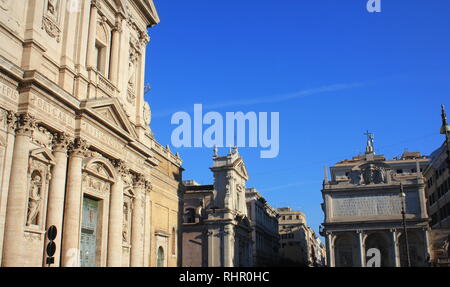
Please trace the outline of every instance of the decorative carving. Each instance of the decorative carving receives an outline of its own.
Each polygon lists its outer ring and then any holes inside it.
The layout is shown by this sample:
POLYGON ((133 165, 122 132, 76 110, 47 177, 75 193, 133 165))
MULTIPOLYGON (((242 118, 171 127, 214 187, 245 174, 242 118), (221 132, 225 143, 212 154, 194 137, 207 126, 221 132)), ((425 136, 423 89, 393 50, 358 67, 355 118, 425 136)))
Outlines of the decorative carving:
POLYGON ((12 1, 8 0, 0 0, 0 8, 5 11, 8 11, 10 7, 10 2, 12 1))
POLYGON ((149 103, 145 102, 143 108, 143 116, 144 122, 146 127, 150 127, 151 121, 151 109, 149 103))
POLYGON ((147 181, 144 175, 138 173, 137 175, 136 173, 133 179, 133 186, 137 188, 144 189, 146 187, 146 183, 147 181))
POLYGON ((119 16, 119 19, 117 19, 115 24, 112 30, 118 32, 118 33, 122 33, 123 31, 122 19, 119 16))
POLYGON ((87 189, 88 190, 97 194, 104 195, 109 193, 111 184, 110 183, 93 176, 90 175, 86 173, 83 173, 83 188, 87 189))
POLYGON ((48 0, 47 7, 47 12, 48 14, 54 16, 56 20, 58 15, 58 11, 57 9, 59 4, 59 0, 48 0))
POLYGON ((38 145, 44 147, 48 149, 51 149, 52 147, 53 138, 53 134, 50 132, 45 128, 41 126, 37 126, 39 127, 36 127, 34 134, 33 132, 33 137, 32 141, 38 145))
POLYGON ((41 28, 46 31, 49 36, 53 38, 56 38, 56 40, 59 44, 60 40, 61 30, 58 23, 59 21, 59 12, 60 0, 47 0, 47 3, 43 18, 42 19, 42 26, 41 28))
POLYGON ((69 146, 69 153, 74 156, 79 156, 83 157, 86 154, 88 147, 87 141, 81 138, 78 137, 74 139, 74 140, 69 146))
POLYGON ((6 120, 7 125, 8 129, 8 131, 14 131, 16 126, 17 118, 16 114, 12 111, 7 111, 6 120))
POLYGON ((34 131, 36 127, 36 121, 34 117, 27 113, 17 113, 16 116, 17 120, 16 121, 17 126, 16 127, 16 134, 19 135, 23 135, 27 136, 32 137, 34 131))
POLYGON ((28 206, 27 220, 26 225, 28 226, 35 225, 39 225, 38 218, 40 212, 41 200, 42 200, 41 196, 42 186, 42 175, 38 171, 34 171, 32 175, 29 193, 28 206))
POLYGON ((123 242, 129 242, 129 227, 130 209, 130 203, 128 202, 124 202, 123 209, 123 219, 122 234, 122 238, 123 242))
POLYGON ((58 132, 53 135, 53 150, 56 151, 66 152, 67 151, 69 147, 71 142, 71 138, 67 133, 63 132, 58 132))
POLYGON ((365 167, 362 170, 362 174, 364 181, 365 184, 377 184, 386 183, 386 173, 384 169, 383 168, 370 163, 365 167))

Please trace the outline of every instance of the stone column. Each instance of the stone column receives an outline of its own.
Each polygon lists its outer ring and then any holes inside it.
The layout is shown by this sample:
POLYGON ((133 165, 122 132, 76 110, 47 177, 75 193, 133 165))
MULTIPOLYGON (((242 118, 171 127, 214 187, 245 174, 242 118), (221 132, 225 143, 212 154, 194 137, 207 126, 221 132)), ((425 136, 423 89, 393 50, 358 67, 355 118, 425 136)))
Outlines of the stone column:
POLYGON ((143 267, 143 247, 144 239, 143 241, 144 225, 145 203, 145 178, 141 173, 135 177, 134 182, 134 189, 135 197, 133 200, 132 223, 131 238, 131 267, 143 267))
POLYGON ((126 175, 128 171, 123 161, 119 160, 114 162, 117 173, 116 181, 112 187, 111 194, 110 203, 110 207, 108 239, 108 246, 107 267, 122 267, 122 254, 123 232, 123 211, 124 201, 123 192, 124 186, 122 176, 126 175))
MULTIPOLYGON (((2 181, 0 187, 0 262, 2 262, 3 250, 4 230, 6 217, 7 201, 9 186, 10 177, 11 171, 11 164, 5 164, 2 176, 2 181)), ((14 146, 16 125, 16 113, 12 111, 7 111, 6 116, 6 122, 7 130, 6 143, 3 162, 10 163, 12 162, 14 146)))
POLYGON ((224 258, 223 260, 224 266, 222 267, 234 267, 233 265, 232 254, 234 253, 233 242, 232 243, 233 232, 232 225, 227 225, 224 227, 223 238, 224 242, 223 243, 224 252, 223 253, 224 258))
POLYGON ((80 138, 76 138, 69 148, 70 152, 67 183, 67 190, 65 202, 65 207, 63 231, 62 254, 61 253, 63 267, 77 267, 80 263, 80 234, 81 222, 82 200, 82 163, 87 146, 86 141, 80 138))
POLYGON ((333 240, 334 236, 330 233, 327 233, 326 238, 327 243, 328 259, 327 257, 328 263, 328 267, 335 267, 335 252, 334 248, 335 248, 333 240))
POLYGON ((208 256, 207 260, 208 264, 207 267, 217 267, 215 264, 215 255, 216 247, 218 246, 215 246, 214 241, 215 234, 214 233, 214 229, 210 227, 209 229, 208 227, 208 231, 206 234, 208 242, 207 241, 208 246, 207 251, 208 252, 207 256, 208 256))
MULTIPOLYGON (((52 176, 49 189, 47 212, 46 230, 53 225, 57 227, 57 236, 54 241, 56 245, 56 251, 54 257, 55 262, 50 266, 55 267, 60 267, 61 249, 62 228, 64 209, 65 188, 67 167, 67 150, 70 143, 68 134, 62 133, 57 133, 53 141, 53 154, 55 158, 55 165, 52 170, 52 176)), ((49 242, 47 236, 45 238, 45 247, 49 242)), ((44 266, 48 266, 45 262, 47 262, 44 260, 44 266)), ((45 259, 48 257, 45 254, 45 259)))
POLYGON ((358 230, 357 232, 358 240, 359 262, 361 268, 366 266, 365 261, 365 256, 364 239, 364 234, 362 230, 358 230))
POLYGON ((113 29, 112 34, 112 50, 110 62, 110 78, 111 82, 117 86, 118 86, 118 80, 120 56, 120 41, 122 30, 122 19, 119 17, 115 26, 113 29))
POLYGON ((98 13, 97 0, 91 0, 91 9, 90 13, 89 30, 88 40, 86 65, 88 68, 92 68, 96 65, 95 60, 95 49, 96 35, 97 21, 98 13))
POLYGON ((391 232, 393 246, 392 247, 392 253, 394 265, 396 267, 400 267, 400 261, 399 250, 399 246, 397 238, 397 231, 394 229, 392 229, 391 232))
POLYGON ((26 221, 28 194, 28 165, 30 149, 30 143, 35 126, 35 119, 28 113, 16 114, 17 119, 16 124, 16 133, 12 161, 10 182, 9 185, 4 236, 2 266, 9 267, 21 267, 25 265, 24 260, 26 253, 24 242, 24 229, 26 221))

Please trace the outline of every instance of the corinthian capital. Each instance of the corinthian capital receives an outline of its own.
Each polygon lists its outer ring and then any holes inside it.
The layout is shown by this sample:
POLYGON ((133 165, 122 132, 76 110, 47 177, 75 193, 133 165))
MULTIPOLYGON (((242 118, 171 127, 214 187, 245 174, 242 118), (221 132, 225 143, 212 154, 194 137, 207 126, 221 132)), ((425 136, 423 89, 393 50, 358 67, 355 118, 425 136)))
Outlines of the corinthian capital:
POLYGON ((127 166, 126 165, 125 161, 118 159, 116 160, 112 160, 112 163, 116 170, 119 176, 121 176, 124 181, 125 181, 128 179, 129 175, 129 170, 127 166))
POLYGON ((12 111, 8 111, 7 114, 6 121, 8 128, 8 130, 14 132, 16 128, 16 124, 17 120, 16 113, 15 113, 12 111))
POLYGON ((67 133, 63 132, 58 132, 54 134, 54 135, 52 143, 53 145, 53 150, 59 152, 66 152, 68 149, 71 143, 71 138, 67 133))
POLYGON ((146 185, 146 181, 147 181, 144 175, 139 173, 135 175, 133 179, 133 184, 135 188, 144 189, 146 185))
POLYGON ((74 141, 70 143, 69 148, 69 153, 73 156, 84 156, 88 149, 88 146, 87 141, 79 137, 78 137, 74 139, 74 141))
POLYGON ((28 113, 18 113, 14 116, 16 116, 16 135, 23 135, 31 137, 36 127, 36 119, 28 113))

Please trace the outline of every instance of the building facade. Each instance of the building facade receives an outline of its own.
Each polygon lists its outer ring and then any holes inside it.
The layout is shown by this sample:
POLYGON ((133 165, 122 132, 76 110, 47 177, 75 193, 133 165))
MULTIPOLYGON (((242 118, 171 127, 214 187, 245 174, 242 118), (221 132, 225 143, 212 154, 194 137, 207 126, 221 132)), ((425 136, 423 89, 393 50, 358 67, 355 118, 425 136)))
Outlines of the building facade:
POLYGON ((432 263, 439 266, 450 266, 450 174, 449 170, 450 164, 450 128, 444 106, 443 105, 441 114, 442 120, 441 134, 445 135, 445 142, 437 150, 432 153, 429 165, 424 172, 427 184, 426 189, 428 212, 431 218, 430 225, 432 229, 431 237, 433 246, 431 255, 432 263))
POLYGON ((430 243, 425 192, 425 181, 422 172, 427 165, 429 160, 418 153, 405 153, 399 158, 387 161, 384 156, 375 155, 373 144, 373 135, 369 134, 365 155, 355 157, 351 160, 345 160, 331 167, 331 180, 329 180, 325 168, 325 178, 322 193, 324 201, 322 206, 325 216, 322 234, 326 239, 328 264, 332 267, 353 266, 366 266, 368 261, 372 256, 372 251, 377 248, 381 256, 380 266, 408 266, 408 252, 412 266, 426 266, 430 253, 430 243), (404 232, 402 210, 405 209, 405 217, 406 233, 404 232))
POLYGON ((429 166, 423 173, 427 180, 426 193, 427 191, 429 213, 431 218, 430 226, 433 228, 446 229, 450 229, 450 174, 449 170, 450 162, 450 127, 447 121, 447 117, 444 106, 442 106, 442 123, 441 134, 445 135, 445 141, 442 146, 432 153, 429 166))
POLYGON ((216 148, 213 157, 213 166, 210 168, 214 176, 214 185, 199 185, 192 181, 185 182, 184 205, 184 220, 182 230, 183 235, 182 256, 182 265, 186 267, 243 267, 252 266, 252 230, 248 216, 245 193, 248 174, 244 162, 237 149, 233 148, 226 156, 219 156, 216 148))
POLYGON ((304 213, 300 211, 295 211, 288 207, 286 207, 277 209, 279 216, 278 220, 279 224, 280 246, 280 265, 285 266, 304 266, 317 267, 324 266, 326 261, 326 255, 324 246, 321 242, 320 239, 311 227, 307 225, 306 217, 304 213))
POLYGON ((149 105, 144 99, 144 77, 146 49, 149 39, 146 29, 160 22, 152 0, 103 0, 81 1, 46 0, 2 0, 0 4, 0 130, 0 258, 1 266, 44 266, 46 262, 45 248, 47 244, 46 230, 53 225, 57 227, 55 262, 51 266, 177 266, 178 260, 179 208, 181 204, 181 159, 157 143, 150 129, 151 114, 149 105))
POLYGON ((272 207, 268 203, 255 188, 246 188, 246 198, 248 215, 252 229, 252 236, 253 246, 252 250, 253 256, 253 266, 260 267, 275 266, 279 264, 279 257, 278 250, 279 252, 278 212, 272 207))

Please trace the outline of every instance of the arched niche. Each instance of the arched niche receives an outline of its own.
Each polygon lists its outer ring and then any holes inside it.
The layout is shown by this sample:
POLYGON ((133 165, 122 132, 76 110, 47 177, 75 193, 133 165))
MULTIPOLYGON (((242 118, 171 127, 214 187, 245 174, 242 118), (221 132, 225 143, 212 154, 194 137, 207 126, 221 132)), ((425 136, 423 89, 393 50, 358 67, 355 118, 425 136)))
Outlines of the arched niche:
POLYGON ((335 258, 335 267, 353 267, 358 266, 359 262, 358 255, 358 248, 357 237, 356 239, 357 234, 353 232, 345 232, 341 233, 337 233, 335 238, 333 242, 335 258))
MULTIPOLYGON (((394 244, 392 241, 392 238, 389 237, 386 232, 379 231, 375 232, 371 232, 365 236, 364 245, 365 249, 364 255, 367 256, 368 251, 374 248, 380 251, 380 260, 381 258, 380 267, 391 267, 395 266, 395 260, 392 256, 393 252, 394 244)), ((366 260, 367 263, 367 257, 366 260)))

